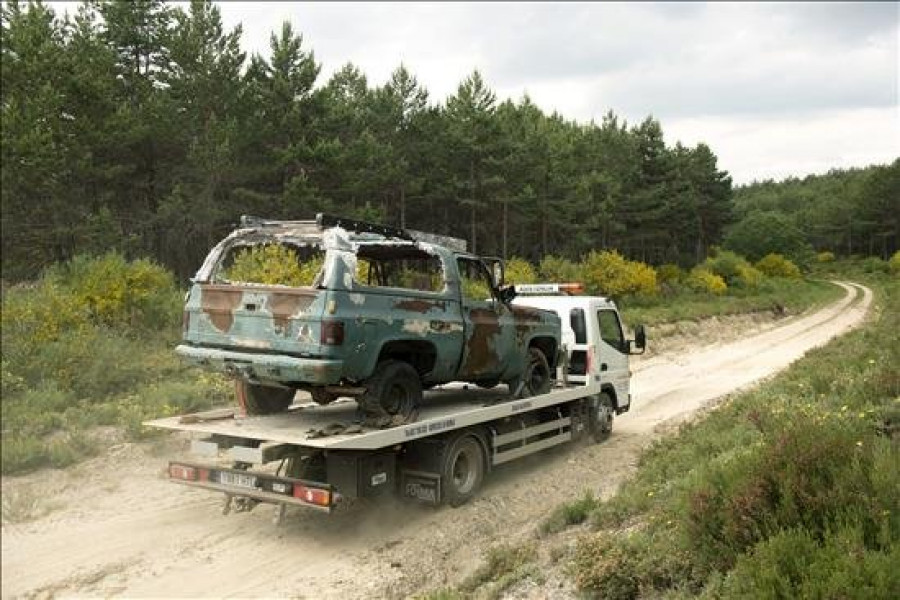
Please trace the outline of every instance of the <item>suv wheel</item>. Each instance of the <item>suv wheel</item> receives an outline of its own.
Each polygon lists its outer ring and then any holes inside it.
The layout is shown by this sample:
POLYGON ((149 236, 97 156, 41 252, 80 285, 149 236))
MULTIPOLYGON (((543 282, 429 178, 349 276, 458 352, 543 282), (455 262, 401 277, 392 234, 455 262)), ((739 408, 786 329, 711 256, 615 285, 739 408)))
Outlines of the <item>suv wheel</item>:
POLYGON ((244 409, 247 415, 263 415, 276 413, 284 411, 292 404, 296 392, 294 389, 252 384, 243 380, 239 380, 236 385, 236 391, 238 402, 244 409))
POLYGON ((386 360, 378 364, 374 375, 367 381, 365 394, 360 397, 360 403, 367 423, 378 427, 393 426, 414 421, 423 396, 422 384, 417 371, 408 363, 397 360, 386 360))
MULTIPOLYGON (((542 351, 536 347, 530 347, 528 354, 526 368, 520 380, 522 383, 521 388, 520 397, 528 397, 547 393, 550 391, 552 383, 552 376, 550 367, 546 357, 542 351)), ((513 384, 510 383, 511 391, 514 391, 513 384)))

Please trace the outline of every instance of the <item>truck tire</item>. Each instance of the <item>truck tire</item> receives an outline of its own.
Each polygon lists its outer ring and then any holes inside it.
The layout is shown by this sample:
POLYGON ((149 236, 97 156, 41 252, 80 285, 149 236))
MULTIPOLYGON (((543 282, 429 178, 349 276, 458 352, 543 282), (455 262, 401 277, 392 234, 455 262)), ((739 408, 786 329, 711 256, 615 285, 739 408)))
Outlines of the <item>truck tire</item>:
POLYGON ((591 399, 589 415, 589 430, 592 437, 595 442, 602 442, 609 438, 611 434, 615 411, 612 399, 607 393, 602 393, 591 399))
POLYGON ((243 380, 239 380, 236 385, 237 402, 245 409, 247 416, 272 414, 284 411, 292 404, 296 391, 292 389, 252 384, 243 380))
POLYGON ((529 397, 544 394, 550 391, 552 383, 552 376, 548 361, 543 352, 538 347, 529 347, 528 361, 524 372, 522 376, 523 385, 520 397, 529 397))
POLYGON ((415 420, 423 395, 421 380, 416 370, 409 364, 403 361, 390 359, 377 364, 375 373, 366 383, 366 391, 359 399, 367 423, 379 427, 391 425, 395 426, 415 420))
POLYGON ((477 492, 484 478, 485 466, 485 457, 483 447, 475 435, 470 433, 460 435, 451 441, 444 454, 441 469, 441 487, 443 500, 448 504, 454 507, 460 506, 471 499, 477 492))
POLYGON ((313 401, 319 405, 327 405, 336 400, 338 396, 327 391, 323 388, 319 387, 314 387, 310 389, 310 394, 313 401))

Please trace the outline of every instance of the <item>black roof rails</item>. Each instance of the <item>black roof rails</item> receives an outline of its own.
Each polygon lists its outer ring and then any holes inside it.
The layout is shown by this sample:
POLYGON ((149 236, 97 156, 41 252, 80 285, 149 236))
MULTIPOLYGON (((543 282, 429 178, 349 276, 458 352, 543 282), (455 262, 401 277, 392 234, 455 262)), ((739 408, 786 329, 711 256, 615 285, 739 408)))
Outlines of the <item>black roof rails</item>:
POLYGON ((347 230, 359 233, 373 233, 395 238, 411 241, 415 241, 415 238, 406 230, 394 227, 360 221, 348 218, 340 217, 319 212, 316 216, 316 224, 320 229, 324 229, 332 227, 340 227, 347 230))

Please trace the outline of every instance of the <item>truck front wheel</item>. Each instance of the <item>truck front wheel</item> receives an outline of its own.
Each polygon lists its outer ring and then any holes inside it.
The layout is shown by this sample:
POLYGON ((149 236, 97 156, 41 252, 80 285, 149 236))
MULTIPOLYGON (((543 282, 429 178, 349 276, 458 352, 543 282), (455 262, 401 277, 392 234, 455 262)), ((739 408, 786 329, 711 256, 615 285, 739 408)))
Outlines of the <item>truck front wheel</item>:
POLYGON ((476 437, 470 433, 458 437, 450 443, 444 456, 441 472, 441 486, 443 499, 452 506, 456 507, 470 500, 479 489, 484 477, 485 465, 485 459, 483 447, 476 437))
POLYGON ((612 399, 607 393, 601 393, 596 397, 591 399, 589 417, 589 430, 593 438, 597 442, 602 442, 611 436, 614 415, 615 411, 612 399))
POLYGON ((238 380, 236 384, 236 393, 238 402, 244 409, 247 415, 263 415, 276 413, 284 411, 292 404, 296 392, 294 389, 252 384, 243 380, 238 380))
POLYGON ((403 361, 390 359, 379 363, 373 376, 367 381, 365 394, 360 397, 360 404, 367 422, 372 425, 381 427, 391 425, 398 425, 415 420, 423 395, 421 381, 417 371, 409 364, 403 361))

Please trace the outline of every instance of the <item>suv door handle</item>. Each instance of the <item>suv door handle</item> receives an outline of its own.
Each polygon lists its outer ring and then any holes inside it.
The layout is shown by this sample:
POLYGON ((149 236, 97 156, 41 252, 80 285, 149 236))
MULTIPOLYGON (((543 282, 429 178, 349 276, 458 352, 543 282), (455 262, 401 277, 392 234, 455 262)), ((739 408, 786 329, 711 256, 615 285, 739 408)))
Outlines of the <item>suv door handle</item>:
POLYGON ((607 371, 608 367, 607 363, 601 363, 600 368, 601 371, 607 371))

